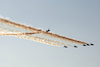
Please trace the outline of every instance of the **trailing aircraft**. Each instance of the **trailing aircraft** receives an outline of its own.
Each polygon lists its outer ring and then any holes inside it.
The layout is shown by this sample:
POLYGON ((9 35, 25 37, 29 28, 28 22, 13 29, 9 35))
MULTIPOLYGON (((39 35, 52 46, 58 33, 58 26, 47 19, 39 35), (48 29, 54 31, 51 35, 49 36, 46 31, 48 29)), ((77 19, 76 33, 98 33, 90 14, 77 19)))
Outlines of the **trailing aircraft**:
POLYGON ((90 44, 87 44, 87 46, 90 46, 90 44))
POLYGON ((73 46, 76 48, 77 48, 77 46, 73 46))
POLYGON ((83 46, 86 46, 84 43, 83 46))
POLYGON ((91 43, 92 47, 94 44, 91 43))
POLYGON ((66 48, 68 47, 64 45, 64 48, 66 48))
POLYGON ((47 30, 45 31, 48 32, 51 30, 49 29, 47 30))

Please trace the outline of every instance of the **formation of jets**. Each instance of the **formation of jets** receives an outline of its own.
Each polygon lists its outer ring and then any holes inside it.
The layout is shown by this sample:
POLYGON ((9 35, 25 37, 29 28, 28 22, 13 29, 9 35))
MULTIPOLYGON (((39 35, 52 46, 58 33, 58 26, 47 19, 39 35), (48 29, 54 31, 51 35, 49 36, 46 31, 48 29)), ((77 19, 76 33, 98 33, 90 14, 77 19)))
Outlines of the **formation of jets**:
MULTIPOLYGON (((88 46, 93 45, 91 46, 95 45, 91 43, 89 44, 83 44, 83 46, 88 46)), ((48 32, 51 30, 49 29, 47 30, 45 31, 48 32)), ((68 48, 68 47, 64 45, 64 48, 68 48)), ((75 49, 76 48, 78 47, 74 45, 75 49)))
MULTIPOLYGON (((90 43, 92 44, 85 44, 87 45, 83 44, 83 46, 91 46, 89 45, 93 46, 95 44, 90 43)), ((64 48, 66 48, 68 47, 64 45, 64 48)), ((74 45, 75 49, 76 48, 78 47, 74 45)))

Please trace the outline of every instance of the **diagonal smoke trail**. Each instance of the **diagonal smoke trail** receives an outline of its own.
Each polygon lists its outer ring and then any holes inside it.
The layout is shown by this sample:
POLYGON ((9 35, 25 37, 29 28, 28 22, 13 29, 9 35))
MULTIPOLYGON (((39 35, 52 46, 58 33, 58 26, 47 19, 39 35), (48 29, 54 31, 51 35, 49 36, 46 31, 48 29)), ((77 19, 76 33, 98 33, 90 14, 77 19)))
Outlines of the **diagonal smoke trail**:
POLYGON ((43 43, 48 44, 55 46, 61 47, 63 45, 59 45, 54 43, 48 42, 45 40, 39 40, 39 39, 26 36, 20 36, 16 35, 17 37, 22 38, 23 38, 35 41, 43 43))
MULTIPOLYGON (((24 39, 27 35, 30 35, 31 38, 30 39, 34 38, 37 39, 44 41, 42 40, 46 41, 51 42, 53 43, 51 45, 55 43, 58 44, 64 45, 71 46, 71 45, 63 43, 56 41, 44 38, 36 36, 32 36, 31 34, 37 34, 35 33, 23 33, 19 32, 16 30, 17 33, 15 33, 3 31, 3 33, 0 33, 0 35, 5 36, 6 35, 10 36, 14 36, 21 37, 21 38, 23 37, 18 35, 24 35, 24 39)), ((14 30, 7 28, 3 27, 3 28, 9 31, 14 31, 14 30)), ((1 29, 0 31, 2 31, 1 29)), ((50 44, 49 42, 48 44, 50 44)), ((58 46, 57 44, 56 46, 58 46)), ((28 38, 29 38, 29 37, 28 36, 28 38)), ((2 28, 2 27, 1 27, 1 28, 2 28)))
MULTIPOLYGON (((42 41, 47 41, 53 43, 64 45, 71 46, 71 45, 63 43, 56 41, 44 38, 36 36, 31 36, 27 38, 32 39, 33 38, 38 39, 42 41)), ((1 36, 6 36, 4 35, 12 36, 23 37, 18 35, 24 35, 24 38, 27 37, 27 34, 30 35, 30 33, 10 33, 12 32, 8 33, 10 32, 4 32, 3 30, 3 33, 0 33, 1 36)), ((0 31, 1 31, 1 30, 0 29, 0 31)), ((33 34, 33 33, 32 32, 32 34, 33 34)))
MULTIPOLYGON (((2 36, 8 35, 9 36, 15 36, 21 38, 27 39, 39 42, 52 45, 55 46, 61 47, 63 45, 60 45, 46 41, 47 40, 41 40, 35 37, 34 38, 30 36, 31 37, 27 36, 26 37, 26 33, 22 34, 24 33, 8 33, 4 31, 0 30, 0 31, 4 32, 0 34, 2 36), (20 35, 21 35, 21 36, 20 37, 20 35)), ((27 32, 27 34, 28 34, 28 33, 27 32)), ((29 32, 29 34, 30 34, 30 33, 29 32)))
MULTIPOLYGON (((36 38, 47 41, 55 43, 64 45, 71 46, 71 45, 63 43, 56 41, 44 38, 36 36, 35 37, 36 38)), ((33 37, 34 38, 34 36, 30 36, 33 37)))
POLYGON ((42 34, 43 35, 48 36, 59 39, 63 40, 67 42, 70 42, 80 44, 88 44, 88 43, 80 41, 66 37, 58 35, 59 34, 49 33, 45 32, 47 31, 43 31, 40 29, 38 29, 28 26, 17 23, 4 19, 0 18, 0 22, 3 23, 8 24, 6 25, 10 25, 14 27, 22 29, 31 31, 32 32, 38 32, 38 34, 42 34))
POLYGON ((6 32, 7 33, 3 32, 1 33, 0 34, 0 35, 4 35, 2 36, 7 35, 26 35, 29 34, 27 35, 36 34, 34 33, 18 33, 6 32))

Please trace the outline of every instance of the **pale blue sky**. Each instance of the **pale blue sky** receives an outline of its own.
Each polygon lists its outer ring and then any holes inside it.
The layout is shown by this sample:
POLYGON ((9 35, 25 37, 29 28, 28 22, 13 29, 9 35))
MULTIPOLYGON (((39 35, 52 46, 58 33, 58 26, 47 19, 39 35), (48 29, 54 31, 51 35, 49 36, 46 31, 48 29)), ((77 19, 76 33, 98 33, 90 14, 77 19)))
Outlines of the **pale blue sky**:
POLYGON ((49 45, 44 44, 33 41, 28 40, 24 39, 20 39, 15 37, 6 36, 4 37, 0 36, 0 67, 100 67, 100 39, 99 41, 100 35, 100 0, 0 0, 0 15, 4 16, 5 17, 9 17, 11 20, 25 24, 30 25, 36 28, 40 28, 43 30, 45 30, 49 28, 51 29, 51 32, 58 33, 58 34, 66 36, 80 40, 85 41, 89 43, 94 43, 95 45, 96 46, 85 47, 81 46, 78 48, 77 49, 72 47, 67 49, 56 47, 49 45))

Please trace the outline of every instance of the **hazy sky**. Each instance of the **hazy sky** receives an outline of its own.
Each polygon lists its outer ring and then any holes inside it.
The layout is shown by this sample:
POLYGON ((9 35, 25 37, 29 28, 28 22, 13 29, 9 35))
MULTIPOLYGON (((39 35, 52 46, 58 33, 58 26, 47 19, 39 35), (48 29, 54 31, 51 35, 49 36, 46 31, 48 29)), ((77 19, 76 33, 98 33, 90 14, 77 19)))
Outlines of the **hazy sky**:
POLYGON ((36 42, 24 39, 20 39, 15 37, 7 36, 0 36, 0 67, 100 67, 100 24, 100 0, 0 0, 0 15, 4 16, 5 17, 9 17, 11 20, 32 26, 36 28, 40 28, 43 30, 45 30, 49 28, 51 29, 51 32, 58 33, 58 34, 66 36, 77 39, 78 40, 85 41, 89 43, 94 43, 95 45, 96 46, 85 47, 81 46, 78 48, 70 47, 66 49, 62 47, 61 48, 36 42))

